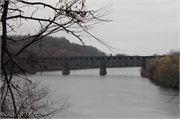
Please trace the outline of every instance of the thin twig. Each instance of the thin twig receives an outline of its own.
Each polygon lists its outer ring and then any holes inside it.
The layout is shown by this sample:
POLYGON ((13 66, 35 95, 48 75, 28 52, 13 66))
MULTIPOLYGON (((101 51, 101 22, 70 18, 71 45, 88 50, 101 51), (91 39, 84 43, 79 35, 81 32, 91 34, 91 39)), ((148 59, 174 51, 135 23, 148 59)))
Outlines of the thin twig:
POLYGON ((167 102, 168 103, 172 100, 178 95, 179 91, 173 96, 174 97, 167 102))

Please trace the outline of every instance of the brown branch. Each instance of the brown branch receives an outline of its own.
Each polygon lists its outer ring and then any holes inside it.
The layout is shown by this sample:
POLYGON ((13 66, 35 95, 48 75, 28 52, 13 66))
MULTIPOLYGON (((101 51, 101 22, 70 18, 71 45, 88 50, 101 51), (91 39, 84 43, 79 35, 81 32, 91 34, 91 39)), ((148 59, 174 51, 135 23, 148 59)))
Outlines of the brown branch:
MULTIPOLYGON (((84 4, 84 0, 71 0, 66 2, 65 0, 65 4, 60 6, 54 7, 50 5, 40 2, 27 2, 23 0, 20 1, 9 1, 13 4, 11 8, 5 7, 6 2, 2 7, 4 11, 2 12, 3 14, 1 18, 2 23, 3 27, 2 44, 1 61, 3 61, 3 55, 8 57, 7 61, 2 62, 1 68, 3 69, 3 75, 4 73, 2 80, 8 85, 5 85, 6 92, 4 91, 3 97, 6 105, 5 99, 12 98, 8 100, 11 105, 8 105, 14 112, 14 117, 22 116, 24 117, 28 116, 32 116, 32 118, 35 113, 36 118, 50 115, 56 113, 65 109, 70 105, 66 106, 68 97, 61 106, 57 109, 53 110, 48 110, 45 115, 41 110, 45 110, 46 108, 58 103, 58 102, 48 104, 49 96, 46 103, 39 103, 40 100, 47 96, 47 92, 46 87, 39 90, 36 90, 37 86, 35 82, 32 87, 31 81, 27 79, 29 81, 28 86, 24 88, 21 89, 15 85, 22 82, 11 81, 13 75, 17 75, 13 71, 13 65, 17 66, 24 75, 25 71, 17 61, 15 58, 25 50, 32 44, 49 35, 57 32, 62 31, 66 32, 74 36, 80 40, 84 47, 85 47, 84 43, 79 33, 83 31, 100 42, 104 45, 107 45, 107 43, 100 40, 88 32, 88 28, 92 26, 96 23, 103 21, 109 21, 101 19, 101 18, 108 13, 102 9, 99 11, 87 11, 84 4), (21 20, 25 20, 34 21, 32 20, 39 22, 40 28, 39 32, 34 35, 21 39, 16 40, 12 38, 7 38, 7 31, 6 27, 9 26, 9 30, 15 30, 12 28, 17 28, 22 25, 21 20), (34 17, 34 14, 38 11, 39 7, 47 7, 56 14, 51 19, 34 17), (7 46, 8 40, 15 41, 13 42, 25 40, 24 46, 23 46, 13 55, 10 51, 7 46), (20 13, 24 12, 20 9, 29 5, 31 5, 36 7, 29 16, 25 16, 20 13), (16 26, 6 24, 6 20, 14 20, 12 21, 20 20, 20 26, 18 21, 16 26), (12 12, 14 16, 7 17, 7 11, 8 9, 12 12), (13 64, 11 70, 9 75, 7 66, 8 67, 11 62, 13 64), (26 6, 19 7, 15 5, 19 2, 26 6), (24 115, 23 110, 28 111, 29 114, 24 115), (35 105, 35 109, 31 109, 31 104, 35 105), (31 91, 37 91, 37 94, 36 92, 32 94, 31 91), (7 94, 8 98, 4 98, 7 94), (78 7, 74 6, 78 4, 78 7), (75 31, 71 30, 75 28, 75 31), (77 3, 80 1, 82 3, 77 3), (38 106, 35 104, 39 104, 38 106), (26 106, 26 108, 23 107, 26 106), (14 106, 14 110, 13 109, 14 106)), ((12 111, 6 113, 13 113, 12 111)))
MULTIPOLYGON (((47 4, 40 2, 29 2, 21 0, 20 2, 21 2, 28 5, 41 5, 41 6, 50 8, 57 12, 57 11, 61 10, 59 11, 63 10, 62 11, 64 10, 60 8, 56 8, 48 4, 47 4)), ((79 0, 75 0, 72 4, 66 7, 66 10, 63 11, 65 11, 70 8, 73 4, 77 3, 79 0)), ((66 5, 68 4, 67 2, 66 5)))
POLYGON ((173 96, 173 98, 166 103, 168 103, 172 100, 178 95, 179 91, 173 96))
POLYGON ((7 32, 6 21, 8 9, 9 1, 5 1, 4 5, 3 14, 1 18, 2 26, 2 40, 1 49, 2 47, 1 58, 3 59, 4 54, 4 50, 7 49, 7 41, 6 40, 7 36, 7 32))
POLYGON ((69 24, 74 20, 72 18, 69 22, 62 24, 58 24, 60 23, 55 22, 55 20, 59 15, 58 13, 54 18, 53 20, 47 19, 36 18, 34 17, 29 17, 21 15, 12 16, 7 18, 7 20, 10 19, 19 18, 28 19, 36 21, 38 21, 40 24, 42 28, 42 24, 39 22, 42 21, 52 23, 53 23, 59 26, 65 26, 69 24))
MULTIPOLYGON (((1 98, 1 111, 5 110, 4 109, 4 105, 8 91, 8 89, 7 87, 6 92, 4 98, 3 97, 4 90, 1 94, 2 97, 1 98), (3 99, 2 100, 2 98, 3 98, 3 99)), ((1 89, 1 91, 2 91, 2 90, 1 89)))
MULTIPOLYGON (((27 73, 26 72, 25 69, 22 68, 19 64, 13 57, 9 50, 5 50, 5 51, 8 55, 11 61, 20 69, 23 74, 27 73)), ((3 63, 3 65, 4 65, 4 64, 3 63)))
POLYGON ((25 12, 19 9, 8 8, 8 10, 16 11, 23 12, 25 12))
POLYGON ((40 5, 46 7, 48 7, 55 10, 59 10, 57 9, 52 6, 51 5, 40 2, 29 2, 21 0, 22 1, 18 1, 20 2, 28 5, 40 5))
MULTIPOLYGON (((34 35, 36 36, 32 39, 34 40, 32 40, 24 46, 13 56, 12 57, 10 53, 6 48, 6 51, 10 57, 10 58, 15 64, 16 62, 16 65, 20 68, 20 70, 24 72, 22 68, 18 65, 18 62, 17 64, 16 61, 13 59, 20 54, 22 52, 28 47, 35 42, 41 39, 43 37, 40 37, 49 27, 53 22, 51 21, 45 28, 41 30, 41 31, 38 35, 34 35)), ((9 59, 8 61, 3 64, 4 66, 8 64, 10 61, 9 59)), ((44 35, 45 38, 45 36, 49 35, 49 33, 46 35, 44 35)), ((54 21, 55 19, 57 17, 54 17, 54 21)))
POLYGON ((6 71, 4 67, 2 67, 3 72, 7 85, 8 88, 10 92, 13 104, 14 110, 14 114, 15 116, 13 117, 17 118, 18 117, 17 112, 15 101, 14 95, 10 86, 10 83, 9 83, 6 71))
POLYGON ((48 35, 50 34, 45 35, 42 37, 41 35, 45 32, 46 32, 47 29, 48 31, 49 26, 54 22, 52 21, 56 19, 56 15, 51 22, 50 20, 50 23, 43 29, 42 29, 40 33, 33 38, 33 40, 32 40, 18 51, 14 56, 15 58, 17 56, 28 47, 35 42, 39 40, 48 35), (41 37, 40 38, 40 36, 41 36, 41 37))
POLYGON ((84 31, 89 35, 92 37, 105 46, 110 50, 112 51, 112 49, 120 50, 122 49, 118 49, 113 47, 109 45, 108 44, 108 43, 101 40, 96 37, 86 30, 85 28, 78 24, 83 30, 84 31))
POLYGON ((33 36, 29 36, 25 38, 21 39, 15 39, 8 37, 7 36, 7 40, 12 40, 10 41, 16 42, 26 40, 30 38, 35 37, 35 35, 31 35, 33 36))
MULTIPOLYGON (((1 49, 2 47, 1 59, 1 61, 3 57, 5 52, 7 51, 7 32, 6 21, 8 10, 9 1, 5 1, 4 4, 3 14, 1 18, 1 20, 3 28, 2 33, 3 31, 2 36, 2 44, 1 49)), ((7 86, 10 92, 13 103, 14 110, 14 114, 15 116, 13 117, 17 118, 18 117, 16 107, 14 95, 11 89, 10 84, 8 80, 7 72, 6 71, 5 67, 1 65, 1 69, 3 70, 3 74, 7 84, 7 86)))
POLYGON ((31 14, 31 18, 33 15, 39 8, 38 8, 31 14))
POLYGON ((17 15, 15 16, 7 17, 7 20, 17 18, 21 18, 33 20, 40 21, 46 21, 50 22, 50 19, 44 19, 32 17, 33 16, 29 17, 21 15, 17 15))

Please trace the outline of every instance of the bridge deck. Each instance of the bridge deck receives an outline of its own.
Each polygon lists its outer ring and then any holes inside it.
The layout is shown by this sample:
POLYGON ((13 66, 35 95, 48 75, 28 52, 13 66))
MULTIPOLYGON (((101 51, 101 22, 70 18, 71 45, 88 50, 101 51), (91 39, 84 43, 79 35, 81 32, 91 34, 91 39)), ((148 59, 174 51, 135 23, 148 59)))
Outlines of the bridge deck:
POLYGON ((164 57, 164 55, 160 55, 162 56, 98 56, 88 57, 90 56, 84 57, 45 57, 35 57, 31 59, 25 58, 17 59, 18 61, 23 62, 29 62, 30 65, 36 65, 45 66, 62 67, 62 68, 66 73, 63 74, 69 74, 69 67, 72 67, 77 68, 77 67, 81 68, 96 67, 100 67, 100 71, 104 72, 105 73, 100 73, 100 75, 105 75, 106 73, 106 67, 139 67, 146 68, 147 66, 146 60, 149 59, 159 57, 164 57))

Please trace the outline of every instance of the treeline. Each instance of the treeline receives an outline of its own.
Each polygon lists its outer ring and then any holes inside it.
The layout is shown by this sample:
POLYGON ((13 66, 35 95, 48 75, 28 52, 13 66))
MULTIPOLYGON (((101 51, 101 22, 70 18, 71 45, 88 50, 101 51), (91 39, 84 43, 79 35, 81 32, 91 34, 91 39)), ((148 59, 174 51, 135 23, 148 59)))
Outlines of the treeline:
MULTIPOLYGON (((42 39, 36 42, 35 42, 24 50, 23 52, 18 55, 17 59, 20 58, 28 58, 28 60, 26 61, 18 61, 24 69, 26 69, 28 73, 35 73, 38 71, 43 71, 48 70, 46 71, 61 70, 62 68, 62 66, 51 66, 51 62, 48 63, 50 63, 49 66, 45 66, 47 65, 42 61, 40 62, 35 60, 35 57, 65 57, 84 56, 106 56, 106 54, 98 49, 92 46, 84 46, 79 44, 73 43, 72 43, 67 39, 64 37, 57 37, 47 36, 42 39)), ((18 35, 13 35, 8 37, 8 46, 10 50, 13 55, 17 54, 20 49, 27 44, 32 41, 33 38, 28 38, 28 36, 22 35, 16 36, 18 35)), ((15 71, 13 72, 20 72, 15 66, 15 71)), ((71 69, 78 69, 83 67, 74 67, 71 69)), ((5 60, 7 58, 4 58, 4 62, 5 60)))
MULTIPOLYGON (((23 57, 28 57, 29 53, 33 53, 37 56, 46 57, 65 57, 82 56, 106 56, 106 54, 98 49, 92 46, 84 46, 79 44, 73 43, 72 43, 67 39, 64 37, 57 37, 47 36, 41 40, 36 42, 27 48, 20 56, 23 57)), ((24 36, 20 35, 22 36, 10 36, 10 38, 15 39, 21 39, 21 41, 15 42, 12 41, 14 40, 9 40, 8 44, 13 54, 17 53, 17 52, 22 46, 26 45, 26 43, 31 41, 32 38, 27 39, 23 39, 27 37, 28 36, 24 36)))
POLYGON ((152 79, 155 83, 167 86, 176 87, 180 88, 179 87, 179 51, 174 51, 176 50, 172 51, 165 57, 152 59, 151 59, 149 63, 150 63, 148 68, 146 69, 142 69, 141 67, 141 72, 142 76, 148 77, 148 78, 152 79))

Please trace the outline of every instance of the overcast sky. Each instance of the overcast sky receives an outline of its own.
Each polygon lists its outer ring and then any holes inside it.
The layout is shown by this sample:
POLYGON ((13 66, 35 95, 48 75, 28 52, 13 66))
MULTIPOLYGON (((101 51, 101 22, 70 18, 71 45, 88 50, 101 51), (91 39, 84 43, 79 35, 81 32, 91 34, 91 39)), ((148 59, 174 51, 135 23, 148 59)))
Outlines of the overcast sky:
MULTIPOLYGON (((101 46, 96 40, 92 38, 84 37, 83 38, 85 45, 91 45, 109 54, 117 54, 142 55, 149 55, 158 54, 160 55, 168 52, 172 49, 178 49, 178 32, 180 34, 178 30, 178 19, 180 12, 180 8, 178 8, 178 4, 180 7, 180 0, 87 0, 87 5, 89 9, 98 9, 106 5, 112 4, 111 11, 108 17, 114 22, 105 22, 98 25, 89 31, 100 39, 109 43, 112 47, 117 48, 122 50, 113 50, 113 52, 104 46, 101 46)), ((78 39, 70 35, 61 32, 53 35, 60 36, 64 36, 72 42, 81 43, 78 39)), ((46 1, 49 3, 57 1, 57 0, 46 1)))
MULTIPOLYGON (((87 4, 89 8, 97 9, 106 5, 113 3, 109 16, 114 22, 102 23, 90 30, 90 32, 96 36, 100 39, 105 41, 111 44, 111 46, 122 50, 115 50, 111 51, 107 48, 103 46, 103 48, 97 41, 92 38, 88 38, 84 37, 85 44, 94 46, 107 53, 117 54, 118 53, 133 55, 149 55, 158 54, 160 55, 168 52, 172 49, 178 49, 178 43, 179 45, 178 38, 178 10, 179 12, 178 5, 179 0, 87 0, 88 2, 87 4)), ((65 37, 71 41, 81 43, 77 39, 72 37, 65 34, 65 37)))

